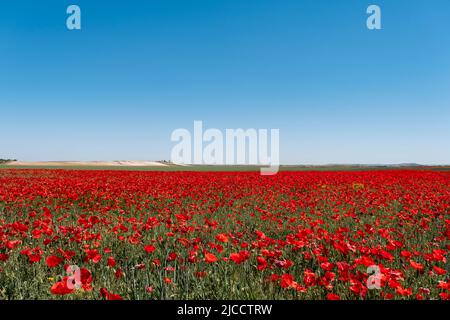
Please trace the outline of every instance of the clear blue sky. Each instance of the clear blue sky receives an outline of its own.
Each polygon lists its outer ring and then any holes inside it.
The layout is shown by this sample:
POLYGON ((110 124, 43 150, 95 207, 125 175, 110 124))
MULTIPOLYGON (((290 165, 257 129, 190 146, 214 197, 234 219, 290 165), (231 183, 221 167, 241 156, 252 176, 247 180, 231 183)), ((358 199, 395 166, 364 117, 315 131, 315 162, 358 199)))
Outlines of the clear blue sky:
POLYGON ((153 0, 147 1, 39 0, 0 2, 0 157, 13 157, 22 160, 150 160, 169 159, 172 146, 170 135, 175 128, 192 129, 194 120, 203 120, 205 128, 280 128, 281 163, 450 163, 450 0, 345 1, 313 0, 308 1, 242 0, 153 0), (366 7, 377 3, 382 9, 382 31, 369 31, 366 27, 366 7), (80 5, 82 12, 82 31, 66 30, 66 7, 71 4, 80 5))

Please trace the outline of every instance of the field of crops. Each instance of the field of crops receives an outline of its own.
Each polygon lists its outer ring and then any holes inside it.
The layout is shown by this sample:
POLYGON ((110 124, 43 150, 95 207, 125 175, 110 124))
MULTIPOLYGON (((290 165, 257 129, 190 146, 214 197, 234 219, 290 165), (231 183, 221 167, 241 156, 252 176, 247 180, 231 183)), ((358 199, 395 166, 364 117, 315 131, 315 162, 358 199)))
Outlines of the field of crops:
POLYGON ((450 299, 449 265, 450 235, 450 172, 422 171, 283 172, 273 176, 261 176, 256 172, 165 172, 2 169, 0 173, 0 299, 450 299))

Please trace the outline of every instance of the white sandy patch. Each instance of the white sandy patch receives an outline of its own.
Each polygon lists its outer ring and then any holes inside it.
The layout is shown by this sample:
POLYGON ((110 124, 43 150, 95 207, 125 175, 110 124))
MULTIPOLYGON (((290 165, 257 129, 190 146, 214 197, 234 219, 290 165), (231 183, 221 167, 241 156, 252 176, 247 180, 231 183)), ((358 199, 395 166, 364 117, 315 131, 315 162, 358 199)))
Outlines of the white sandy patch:
POLYGON ((18 161, 14 162, 10 162, 6 165, 19 166, 143 166, 141 167, 148 166, 167 166, 166 164, 158 162, 152 161, 43 161, 33 162, 18 161))

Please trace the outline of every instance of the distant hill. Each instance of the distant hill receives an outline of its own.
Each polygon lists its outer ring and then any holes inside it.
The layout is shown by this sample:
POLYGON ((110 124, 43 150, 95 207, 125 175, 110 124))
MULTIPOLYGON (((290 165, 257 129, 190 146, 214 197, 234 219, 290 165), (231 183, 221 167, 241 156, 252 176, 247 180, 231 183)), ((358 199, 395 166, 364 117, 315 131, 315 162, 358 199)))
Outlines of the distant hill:
POLYGON ((303 165, 301 164, 297 165, 293 165, 291 166, 302 167, 324 167, 322 168, 331 167, 363 167, 361 168, 370 167, 384 167, 388 168, 393 167, 391 168, 406 167, 426 167, 430 165, 423 165, 415 163, 411 163, 389 164, 350 164, 352 163, 346 164, 336 164, 330 163, 332 164, 314 165, 305 164, 303 165))

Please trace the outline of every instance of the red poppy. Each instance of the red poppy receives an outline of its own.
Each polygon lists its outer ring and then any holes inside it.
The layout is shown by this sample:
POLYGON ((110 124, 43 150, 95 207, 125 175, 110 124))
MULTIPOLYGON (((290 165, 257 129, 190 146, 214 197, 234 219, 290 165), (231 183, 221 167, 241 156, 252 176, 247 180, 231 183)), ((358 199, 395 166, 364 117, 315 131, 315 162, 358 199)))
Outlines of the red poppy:
POLYGON ((135 268, 139 270, 142 270, 146 268, 146 265, 144 263, 140 263, 140 264, 135 265, 135 268))
POLYGON ((415 261, 411 260, 410 259, 410 263, 413 269, 414 268, 416 270, 420 271, 421 273, 424 269, 424 268, 423 264, 417 263, 415 261))
POLYGON ((321 268, 327 271, 329 271, 333 269, 334 268, 334 264, 329 262, 323 262, 325 263, 321 263, 321 268))
POLYGON ((68 277, 64 277, 63 280, 52 285, 51 289, 51 293, 57 295, 64 295, 72 293, 74 291, 73 289, 69 289, 67 284, 68 280, 68 277))
POLYGON ((248 251, 241 251, 238 253, 233 253, 230 255, 230 259, 236 263, 236 264, 240 264, 245 261, 249 258, 250 254, 248 251))
POLYGON ((63 260, 63 259, 57 256, 51 255, 53 256, 48 256, 46 259, 46 263, 49 268, 53 268, 59 265, 63 260))
POLYGON ((122 278, 124 274, 122 270, 120 269, 121 268, 117 269, 115 273, 115 277, 118 279, 122 278))
POLYGON ((167 258, 167 261, 174 261, 177 257, 178 256, 175 252, 171 252, 171 254, 170 252, 167 258))
POLYGON ((337 295, 332 293, 328 293, 327 296, 327 300, 341 300, 339 295, 337 295))
POLYGON ((450 293, 441 292, 440 294, 439 292, 439 296, 440 296, 442 300, 450 300, 450 293))
POLYGON ((41 261, 42 258, 40 254, 31 254, 27 257, 29 257, 29 262, 32 263, 36 263, 40 261, 41 261))
POLYGON ((152 245, 146 245, 145 247, 144 245, 144 249, 147 253, 151 253, 154 252, 156 248, 152 245))
POLYGON ((116 259, 115 261, 114 257, 110 256, 109 258, 108 256, 107 262, 107 266, 114 267, 116 264, 116 259))
POLYGON ((276 274, 273 274, 267 279, 271 282, 275 282, 279 281, 280 277, 281 278, 280 276, 276 274))
POLYGON ((315 273, 308 269, 307 268, 304 272, 304 276, 303 281, 306 286, 311 286, 315 285, 316 281, 316 278, 315 273))
POLYGON ((168 284, 172 284, 172 279, 167 277, 165 277, 164 280, 165 283, 168 284))
POLYGON ((101 296, 106 300, 123 300, 123 299, 119 294, 115 294, 110 292, 105 288, 101 288, 100 291, 101 296))
POLYGON ((260 256, 259 256, 256 258, 257 260, 258 267, 257 265, 258 270, 262 271, 263 270, 267 268, 267 262, 265 258, 260 256))
POLYGON ((92 290, 92 286, 93 278, 91 272, 87 269, 83 267, 83 268, 80 269, 80 280, 82 285, 82 289, 86 291, 90 291, 92 290))
POLYGON ((450 290, 450 279, 448 282, 440 281, 439 282, 437 286, 437 288, 446 290, 450 290))
POLYGON ((281 279, 280 283, 281 287, 285 288, 289 288, 295 283, 294 278, 291 274, 283 274, 281 278, 281 279))
POLYGON ((5 244, 6 248, 10 249, 11 250, 12 250, 19 246, 22 242, 21 240, 7 240, 5 244))
POLYGON ((410 296, 412 293, 412 289, 410 288, 402 288, 401 286, 396 289, 396 293, 402 296, 410 296))
POLYGON ((293 265, 293 261, 289 260, 275 260, 275 265, 278 267, 287 269, 293 265))
POLYGON ((208 263, 213 263, 217 261, 219 259, 216 256, 210 253, 206 253, 205 256, 205 261, 208 263))
POLYGON ((161 261, 159 259, 155 258, 156 259, 152 259, 154 260, 152 261, 155 266, 159 267, 161 265, 161 261))
POLYGON ((217 241, 224 243, 228 242, 228 236, 226 234, 222 233, 217 235, 216 236, 217 241))
POLYGON ((435 272, 437 273, 435 274, 442 275, 446 274, 446 270, 436 266, 434 266, 433 269, 434 273, 435 272))
POLYGON ((102 257, 98 252, 99 251, 95 249, 93 250, 86 250, 87 256, 87 260, 89 260, 96 264, 100 261, 102 257))
POLYGON ((195 273, 196 277, 198 278, 202 278, 206 277, 208 273, 205 271, 199 271, 195 273))

